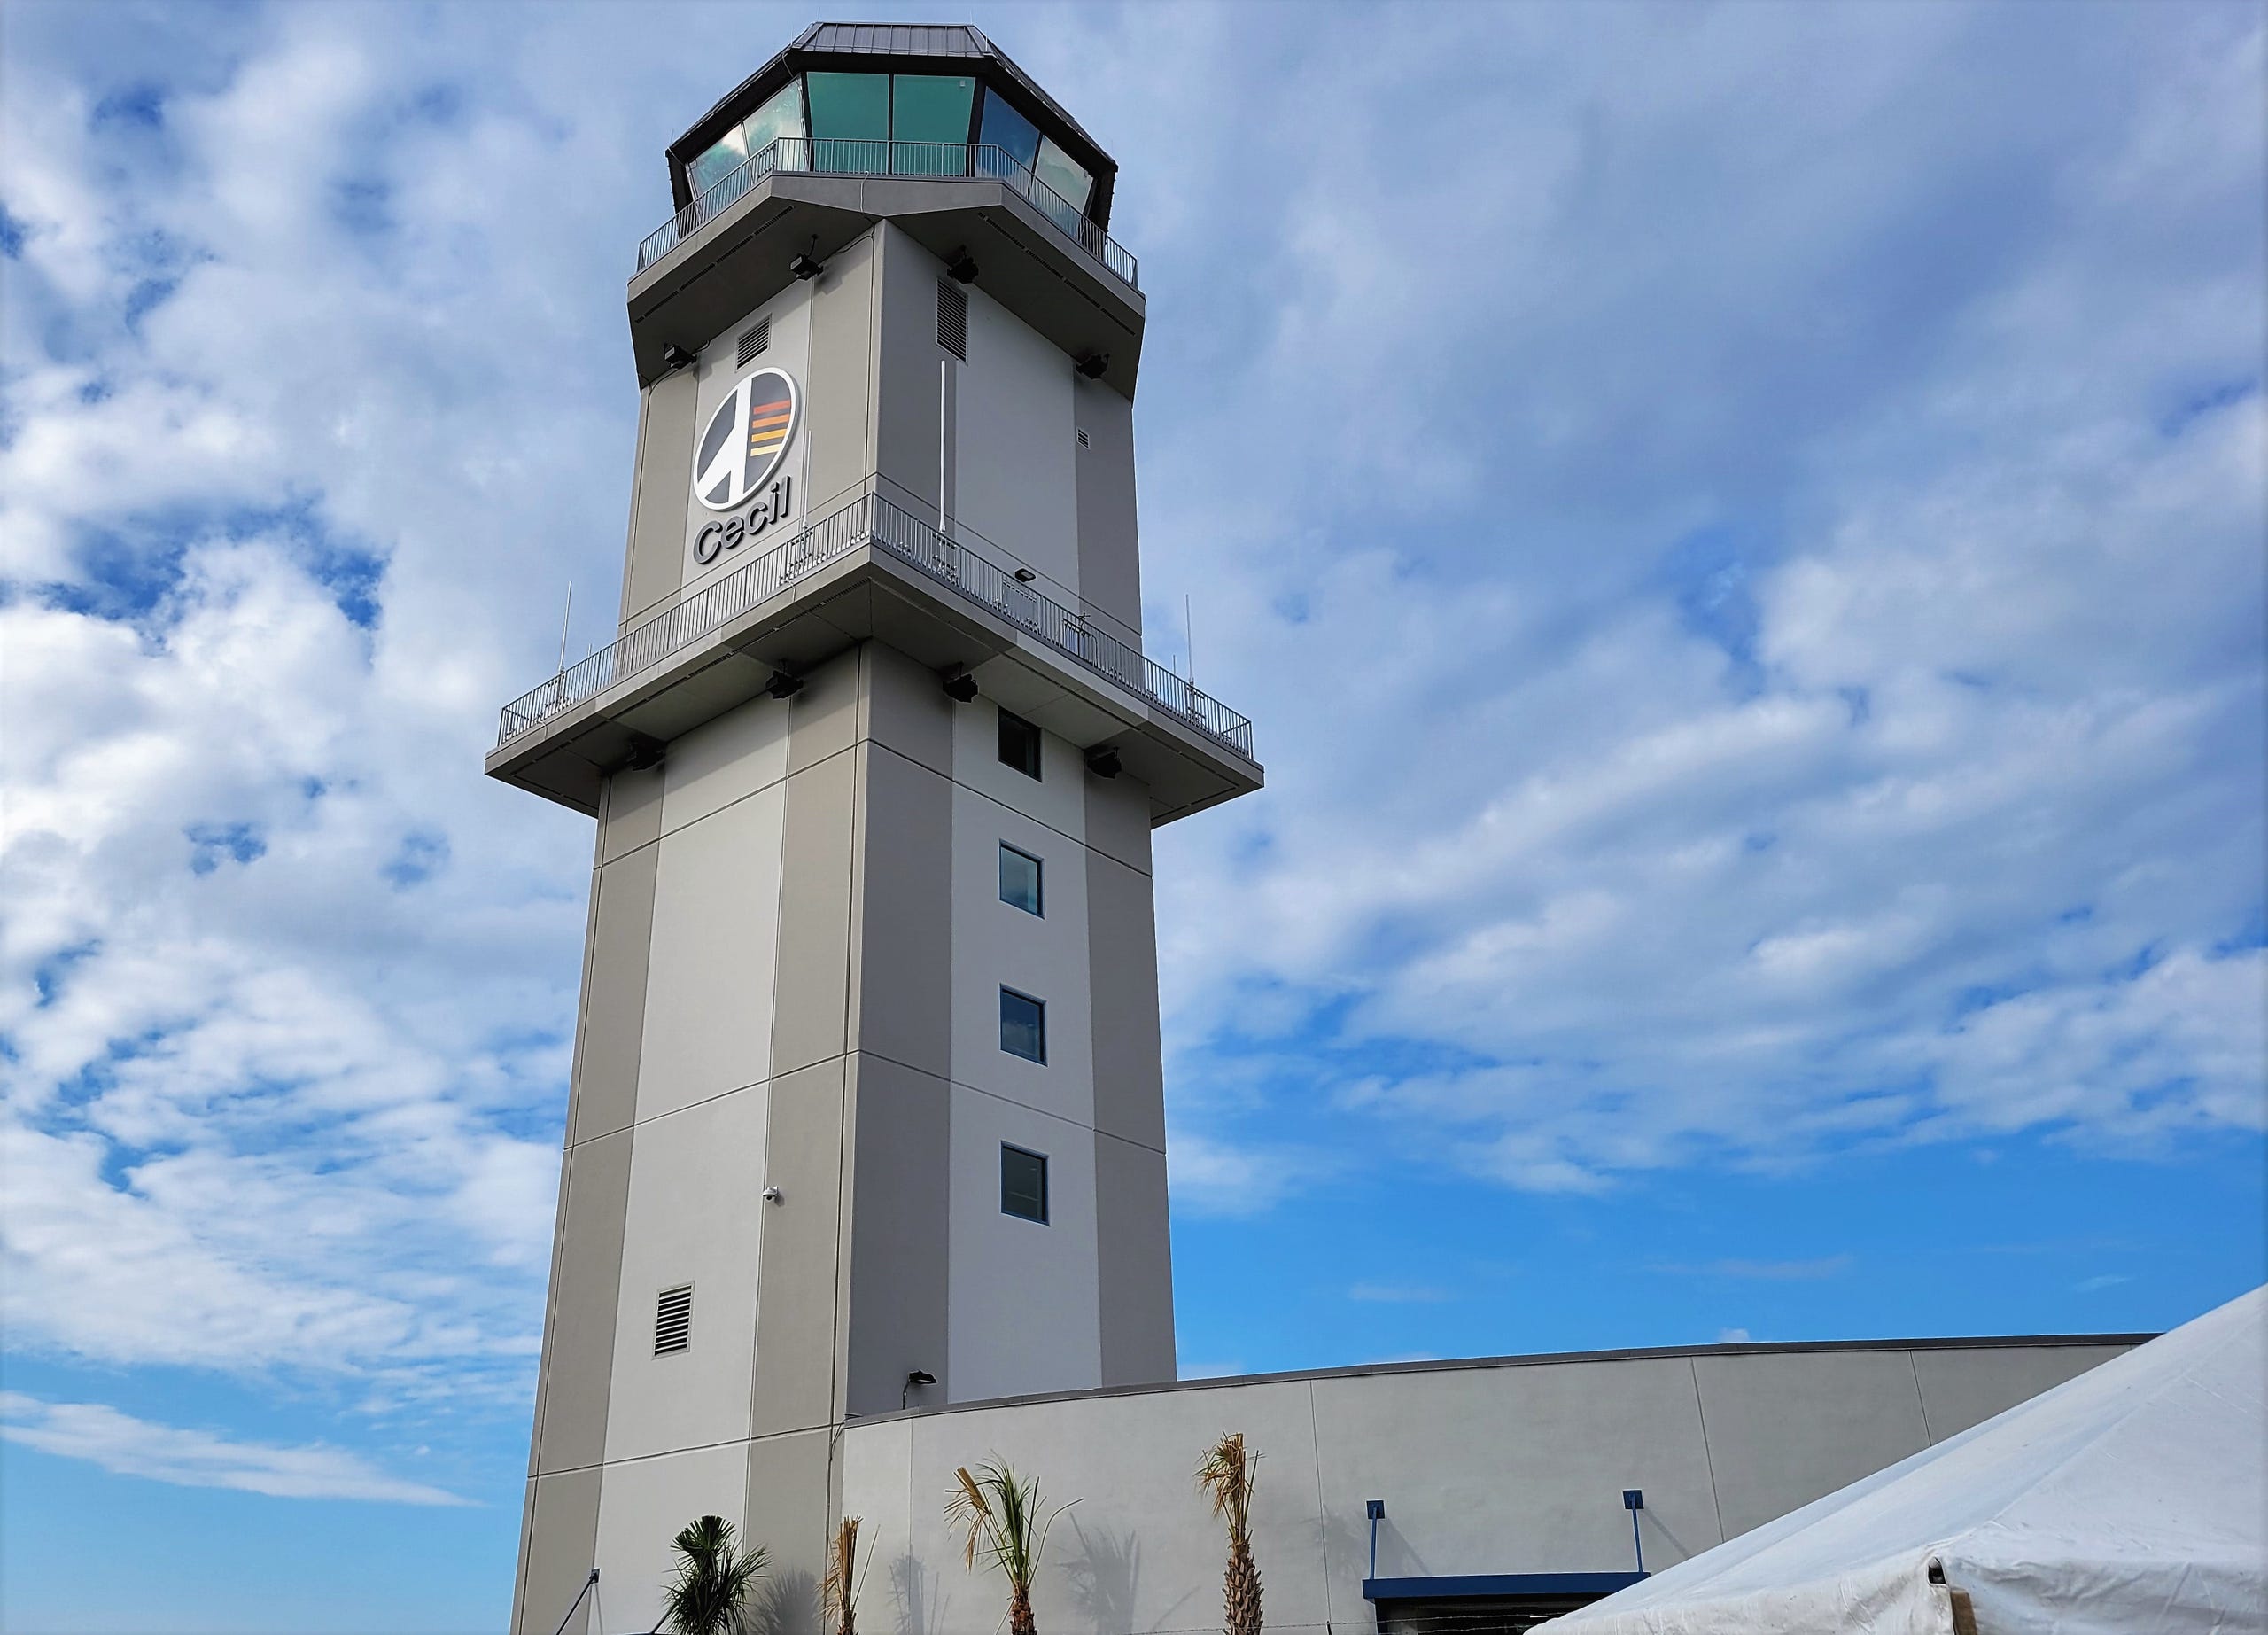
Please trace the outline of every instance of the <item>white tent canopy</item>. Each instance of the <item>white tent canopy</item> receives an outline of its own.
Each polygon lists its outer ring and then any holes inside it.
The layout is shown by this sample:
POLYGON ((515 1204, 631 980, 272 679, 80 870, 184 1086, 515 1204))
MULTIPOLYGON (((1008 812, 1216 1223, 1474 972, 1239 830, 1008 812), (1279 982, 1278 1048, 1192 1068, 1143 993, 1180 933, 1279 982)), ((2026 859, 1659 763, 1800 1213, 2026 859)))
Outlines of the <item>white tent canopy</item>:
POLYGON ((2202 1635, 2268 1630, 2268 1290, 2264 1287, 1897 1465, 1540 1629, 1560 1635, 1955 1635, 1957 1592, 1965 1593, 1979 1635, 2202 1635))

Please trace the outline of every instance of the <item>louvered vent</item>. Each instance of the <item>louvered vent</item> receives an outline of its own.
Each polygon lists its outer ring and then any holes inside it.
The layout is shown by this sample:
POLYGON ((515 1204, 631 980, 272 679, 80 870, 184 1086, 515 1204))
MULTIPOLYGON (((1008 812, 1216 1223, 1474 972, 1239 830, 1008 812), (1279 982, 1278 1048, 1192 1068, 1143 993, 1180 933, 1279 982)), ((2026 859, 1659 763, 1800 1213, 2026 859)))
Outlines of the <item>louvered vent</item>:
POLYGON ((768 348, 771 320, 767 317, 762 319, 740 335, 737 346, 736 365, 745 365, 768 348))
POLYGON ((661 1291, 658 1296, 655 1328, 654 1352, 656 1356, 686 1351, 689 1348, 690 1318, 693 1292, 692 1286, 687 1285, 661 1291))
POLYGON ((1090 437, 1086 430, 1081 428, 1076 430, 1076 440, 1080 447, 1090 447, 1090 437))
POLYGON ((958 358, 967 361, 967 295, 964 289, 948 279, 938 280, 937 311, 937 331, 939 345, 958 358))

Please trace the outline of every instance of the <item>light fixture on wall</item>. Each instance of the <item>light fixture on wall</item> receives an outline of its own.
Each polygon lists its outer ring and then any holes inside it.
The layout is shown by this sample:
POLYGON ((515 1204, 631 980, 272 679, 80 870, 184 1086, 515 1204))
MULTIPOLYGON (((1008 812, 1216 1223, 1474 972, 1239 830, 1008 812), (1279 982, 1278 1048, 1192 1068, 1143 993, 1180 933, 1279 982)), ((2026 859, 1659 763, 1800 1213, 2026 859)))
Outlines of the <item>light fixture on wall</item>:
POLYGON ((956 252, 946 268, 947 276, 956 282, 965 284, 974 282, 978 275, 978 266, 964 247, 956 252))
POLYGON ((908 1405, 911 1390, 916 1387, 935 1385, 937 1382, 935 1376, 925 1370, 914 1369, 906 1374, 901 1395, 901 1406, 902 1412, 908 1405))
POLYGON ((816 257, 817 239, 814 235, 810 251, 797 254, 790 262, 789 270, 794 277, 800 281, 807 281, 819 277, 824 270, 824 264, 816 257))
POLYGON ((1113 779, 1118 776, 1122 767, 1119 751, 1115 746, 1104 746, 1087 751, 1085 763, 1089 771, 1101 778, 1113 779))
POLYGON ((944 678, 942 686, 946 696, 959 703, 973 702, 979 694, 978 683, 973 674, 965 670, 958 670, 944 678))
POLYGON ((1014 572, 1014 577, 1018 582, 1029 584, 1034 581, 1037 577, 1036 572, 1029 567, 1018 567, 1014 572))
POLYGON ((663 349, 662 361, 666 370, 673 371, 687 368, 697 362, 697 354, 675 343, 669 343, 663 349))
POLYGON ((1099 378, 1108 369, 1110 359, 1107 354, 1093 353, 1081 358, 1075 366, 1079 376, 1091 379, 1099 378))
POLYGON ((765 695, 776 700, 783 700, 792 697, 802 690, 805 684, 803 679, 782 671, 774 669, 763 689, 765 695))
POLYGON ((624 770, 645 770, 658 765, 664 757, 667 748, 664 742, 643 734, 632 733, 630 751, 623 762, 624 770))

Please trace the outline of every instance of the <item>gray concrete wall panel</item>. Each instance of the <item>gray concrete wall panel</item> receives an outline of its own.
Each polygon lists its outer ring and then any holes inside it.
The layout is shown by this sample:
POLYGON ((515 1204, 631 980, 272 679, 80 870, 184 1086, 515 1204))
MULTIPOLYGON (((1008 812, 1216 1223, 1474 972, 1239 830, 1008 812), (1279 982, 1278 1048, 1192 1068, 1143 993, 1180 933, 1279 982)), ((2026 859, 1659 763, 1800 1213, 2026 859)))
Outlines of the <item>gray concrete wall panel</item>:
POLYGON ((692 463, 695 449, 697 383, 691 371, 680 371, 657 379, 644 392, 640 422, 638 454, 622 610, 622 624, 625 628, 674 597, 681 583, 684 554, 683 539, 691 497, 692 463))
MULTIPOLYGON (((554 1635, 584 1587, 595 1561, 601 1495, 601 1472, 594 1468, 538 1477, 533 1484, 532 1517, 529 1525, 517 1630, 519 1635, 554 1635)), ((566 1635, 597 1634, 586 1597, 572 1623, 566 1624, 566 1635)))
POLYGON ((909 759, 949 778, 951 775, 955 705, 944 692, 939 676, 892 648, 871 642, 862 649, 865 663, 865 715, 859 732, 909 759))
POLYGON ((852 649, 818 666, 804 678, 805 686, 788 701, 790 731, 788 742, 788 772, 802 772, 831 756, 848 751, 857 740, 861 712, 861 662, 858 650, 852 649))
POLYGON ((1177 1367, 1166 1159, 1162 1149, 1133 1144, 1098 1130, 1094 1139, 1101 1379, 1106 1387, 1174 1380, 1177 1367))
POLYGON ((661 1457, 625 1461, 606 1467, 599 1507, 597 1546, 603 1619, 593 1624, 588 1635, 643 1635, 659 1625, 664 1590, 674 1572, 672 1540, 679 1530, 704 1514, 718 1514, 739 1528, 744 1523, 749 1444, 743 1440, 721 1447, 694 1449, 661 1457))
POLYGON ((1080 593, 1072 360, 986 293, 981 279, 968 293, 967 362, 957 372, 954 434, 955 525, 957 532, 983 542, 996 559, 1032 567, 1055 598, 1076 607, 1080 593))
MULTIPOLYGON (((658 844, 655 908, 637 1096, 640 1118, 653 1117, 765 1079, 773 1056, 774 962, 781 954, 776 930, 788 894, 782 883, 782 833, 794 797, 788 783, 776 783, 666 835, 658 844)), ((798 906, 810 895, 808 880, 796 882, 798 906)), ((781 975, 781 987, 801 978, 796 972, 781 975)))
POLYGON ((752 1420, 754 1435, 762 1436, 826 1426, 839 1415, 837 1300, 842 1247, 843 1153, 846 1083, 845 1062, 839 1056, 776 1079, 772 1086, 765 1171, 759 1184, 780 1187, 783 1201, 768 1208, 763 1239, 757 1320, 764 1336, 755 1371, 752 1420))
POLYGON ((1904 1351, 1845 1351, 1699 1357, 1693 1365, 1710 1443, 1724 1534, 1729 1538, 1845 1486, 1929 1444, 1913 1361, 1904 1351))
POLYGON ((540 1407, 538 1471, 547 1473, 597 1465, 605 1449, 620 1265, 632 1157, 632 1137, 625 1131, 571 1148, 567 1164, 558 1269, 551 1294, 550 1331, 540 1407))
POLYGON ((775 980, 749 989, 757 1004, 768 988, 773 1002, 772 1060, 775 1078, 842 1055, 846 1047, 850 959, 851 860, 858 838, 854 822, 855 759, 844 753, 796 774, 786 782, 775 980))
POLYGON ((1095 1128, 1162 1152, 1165 1145, 1155 923, 1151 878, 1089 848, 1084 854, 1093 1062, 1095 1128))
POLYGON ((929 522, 936 521, 940 484, 941 378, 945 354, 937 339, 937 284, 944 265, 894 224, 884 222, 878 224, 880 302, 876 351, 878 377, 875 470, 894 500, 929 522))
POLYGON ((860 1416, 900 1409, 905 1380, 916 1369, 936 1375, 939 1384, 921 1389, 924 1401, 947 1400, 950 1394, 947 1335, 951 1174, 939 1157, 950 1150, 950 1090, 944 1079, 864 1052, 853 1059, 853 1153, 846 1211, 851 1230, 847 1411, 860 1416))
POLYGON ((1088 845, 1146 876, 1152 874, 1152 835, 1149 787, 1139 780, 1123 775, 1115 779, 1091 777, 1084 780, 1084 837, 1088 845))
POLYGON ((610 1463, 747 1437, 757 1322, 757 1300, 760 1242, 773 1214, 759 1198, 767 1168, 767 1090, 757 1086, 641 1123, 634 1135, 617 1320, 611 1339, 614 1362, 605 1447, 610 1463), (692 1285, 690 1342, 685 1350, 656 1356, 654 1351, 657 1297, 663 1289, 692 1285))
POLYGON ((2084 1373, 2123 1352, 2124 1346, 2074 1346, 1962 1350, 1920 1349, 1909 1354, 1915 1366, 1930 1441, 1939 1443, 2084 1373))
POLYGON ((594 915, 574 1076, 569 1140, 579 1143, 628 1127, 634 1118, 639 1064, 641 1049, 659 847, 649 845, 599 869, 594 882, 594 915))
POLYGON ((603 813, 600 826, 599 862, 603 865, 658 838, 661 831, 661 810, 665 768, 657 767, 647 769, 617 771, 606 781, 603 813))
MULTIPOLYGON (((1362 1501, 1382 1498, 1388 1519, 1379 1530, 1379 1574, 1388 1577, 1488 1572, 1627 1569, 1632 1561, 1629 1520, 1619 1496, 1628 1486, 1645 1491, 1650 1565, 1662 1566, 1719 1542, 1709 1462, 1686 1359, 1670 1358, 1315 1381, 1325 1528, 1335 1539, 1367 1539, 1362 1501)), ((1335 1546, 1332 1563, 1333 1606, 1358 1606, 1364 1559, 1335 1546)))
POLYGON ((1085 443, 1075 441, 1076 505, 1080 590, 1085 610, 1099 614, 1138 644, 1142 617, 1131 401, 1108 385, 1073 377, 1073 411, 1076 430, 1086 434, 1085 443))
POLYGON ((661 770, 664 786, 657 834, 676 831, 779 782, 787 773, 792 705, 758 697, 681 736, 672 743, 661 770))
POLYGON ((855 985, 852 992, 856 1047, 942 1077, 950 1072, 953 956, 952 886, 952 789, 945 777, 877 744, 866 751, 855 985))
MULTIPOLYGON (((831 1434, 824 1430, 760 1439, 750 1445, 744 1507, 746 1537, 765 1544, 770 1553, 770 1572, 757 1599, 757 1627, 769 1635, 815 1635, 820 1626, 819 1591, 834 1521, 840 1513, 830 1502, 831 1434)), ((893 1564, 862 1549, 862 1557, 880 1569, 867 1581, 860 1612, 878 1628, 888 1628, 888 1576, 893 1564)))
POLYGON ((874 240, 871 232, 835 255, 816 284, 812 308, 807 420, 810 497, 804 516, 815 518, 861 487, 873 470, 872 429, 876 291, 874 240))
POLYGON ((956 1401, 1094 1386, 1101 1378, 1093 1140, 1091 1126, 956 1084, 951 1091, 950 1164, 952 1177, 949 1330, 951 1395, 956 1401), (1049 1220, 1044 1225, 1005 1214, 1000 1204, 1000 1148, 1004 1142, 1045 1156, 1048 1161, 1049 1220))

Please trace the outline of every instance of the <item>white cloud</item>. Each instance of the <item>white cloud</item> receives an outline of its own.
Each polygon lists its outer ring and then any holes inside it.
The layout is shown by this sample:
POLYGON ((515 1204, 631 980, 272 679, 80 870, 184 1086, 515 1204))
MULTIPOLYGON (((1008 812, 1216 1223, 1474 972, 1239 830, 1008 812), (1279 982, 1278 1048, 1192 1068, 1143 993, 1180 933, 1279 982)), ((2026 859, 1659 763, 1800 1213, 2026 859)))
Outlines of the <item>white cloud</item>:
POLYGON ((12 1391, 0 1393, 0 1438, 49 1454, 93 1462, 107 1471, 189 1487, 232 1489, 275 1497, 309 1499, 346 1499, 418 1506, 460 1506, 467 1501, 441 1489, 388 1475, 353 1452, 321 1444, 290 1446, 238 1440, 214 1432, 164 1425, 128 1415, 105 1405, 50 1402, 12 1391))

